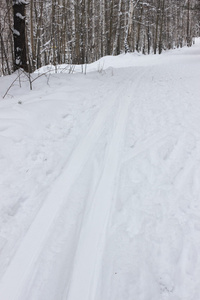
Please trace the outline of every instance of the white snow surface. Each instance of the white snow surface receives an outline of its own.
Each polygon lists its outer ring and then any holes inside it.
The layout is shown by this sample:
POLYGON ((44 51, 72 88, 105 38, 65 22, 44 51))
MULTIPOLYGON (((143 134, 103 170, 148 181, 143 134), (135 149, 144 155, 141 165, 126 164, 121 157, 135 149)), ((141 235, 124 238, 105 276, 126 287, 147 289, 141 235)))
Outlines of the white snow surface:
POLYGON ((26 77, 22 76, 16 81, 3 99, 5 93, 18 74, 0 78, 0 300, 200 300, 200 92, 200 40, 196 38, 196 44, 191 47, 167 51, 161 55, 122 54, 116 57, 107 57, 87 66, 58 66, 56 74, 53 66, 46 66, 32 75, 35 79, 40 73, 47 72, 33 82, 33 91, 29 91, 29 84, 26 77), (80 70, 87 71, 85 76, 80 70))

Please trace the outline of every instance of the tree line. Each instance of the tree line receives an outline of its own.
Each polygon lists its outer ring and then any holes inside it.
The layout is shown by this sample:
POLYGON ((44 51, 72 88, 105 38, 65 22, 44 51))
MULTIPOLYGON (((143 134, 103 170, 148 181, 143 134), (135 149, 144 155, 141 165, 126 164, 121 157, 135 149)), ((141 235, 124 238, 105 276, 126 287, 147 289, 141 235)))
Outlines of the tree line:
POLYGON ((123 52, 133 52, 138 51, 144 54, 157 53, 161 54, 163 50, 192 45, 194 37, 200 36, 200 0, 25 0, 1 0, 0 5, 0 73, 3 75, 10 74, 17 69, 21 67, 27 71, 32 72, 36 69, 48 64, 58 65, 63 63, 76 64, 86 64, 94 61, 105 55, 117 55, 123 52))

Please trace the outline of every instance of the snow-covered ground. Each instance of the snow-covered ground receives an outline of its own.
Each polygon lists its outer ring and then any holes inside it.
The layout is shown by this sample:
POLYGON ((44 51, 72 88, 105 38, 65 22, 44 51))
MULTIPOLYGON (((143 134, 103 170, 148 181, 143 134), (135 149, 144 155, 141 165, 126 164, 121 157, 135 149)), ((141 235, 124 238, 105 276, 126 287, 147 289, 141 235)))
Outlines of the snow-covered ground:
POLYGON ((2 97, 17 74, 0 78, 0 300, 200 300, 200 91, 200 39, 193 47, 168 51, 159 56, 146 56, 131 54, 103 58, 99 61, 87 66, 87 75, 81 74, 81 68, 77 66, 71 75, 72 67, 60 66, 57 75, 46 67, 33 74, 50 71, 33 82, 33 91, 29 91, 27 79, 22 76, 21 83, 17 80, 4 99, 2 97))

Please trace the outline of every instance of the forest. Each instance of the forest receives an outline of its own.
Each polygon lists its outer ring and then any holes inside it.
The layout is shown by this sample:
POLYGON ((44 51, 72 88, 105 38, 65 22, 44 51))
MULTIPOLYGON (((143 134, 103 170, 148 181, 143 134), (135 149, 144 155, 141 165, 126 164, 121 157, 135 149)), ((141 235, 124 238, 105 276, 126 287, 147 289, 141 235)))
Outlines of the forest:
POLYGON ((104 56, 137 51, 144 54, 161 54, 163 50, 182 47, 186 45, 191 46, 194 41, 194 37, 200 36, 200 0, 29 0, 1 0, 0 5, 0 74, 5 75, 10 74, 19 68, 22 68, 30 73, 45 65, 51 64, 55 65, 64 63, 73 64, 87 64, 97 60, 104 56))

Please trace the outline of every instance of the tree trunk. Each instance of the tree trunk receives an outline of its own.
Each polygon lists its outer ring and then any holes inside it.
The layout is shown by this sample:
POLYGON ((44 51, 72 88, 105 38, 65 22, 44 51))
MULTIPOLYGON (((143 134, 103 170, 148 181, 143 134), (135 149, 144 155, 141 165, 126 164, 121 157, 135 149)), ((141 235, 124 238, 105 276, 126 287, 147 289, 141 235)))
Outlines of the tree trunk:
POLYGON ((133 27, 132 29, 133 23, 133 15, 135 7, 136 7, 140 0, 135 1, 135 3, 134 4, 134 0, 130 0, 129 3, 128 21, 127 27, 126 29, 124 45, 125 49, 125 53, 129 52, 129 50, 134 51, 132 35, 133 27))
POLYGON ((14 69, 15 70, 22 68, 26 71, 28 71, 27 54, 26 47, 25 26, 25 6, 27 3, 23 0, 14 0, 13 3, 14 26, 13 32, 14 40, 14 50, 15 54, 14 69))
POLYGON ((187 45, 189 48, 192 44, 191 40, 193 39, 191 39, 190 30, 190 0, 188 0, 187 7, 187 45))
POLYGON ((143 16, 143 4, 142 4, 139 18, 138 27, 137 37, 136 46, 136 51, 139 52, 141 51, 140 41, 141 39, 141 24, 143 16))
POLYGON ((122 4, 122 0, 119 0, 118 7, 117 23, 116 33, 115 36, 113 48, 113 55, 119 54, 118 44, 119 42, 120 28, 121 14, 122 4))
POLYGON ((160 0, 158 0, 156 18, 156 22, 155 27, 156 25, 155 32, 154 47, 154 54, 158 53, 157 52, 158 40, 158 29, 159 25, 160 9, 160 0))
POLYGON ((163 49, 163 29, 164 21, 165 5, 165 0, 163 0, 162 6, 162 10, 161 15, 162 13, 161 20, 160 29, 159 44, 159 54, 161 54, 163 49))

